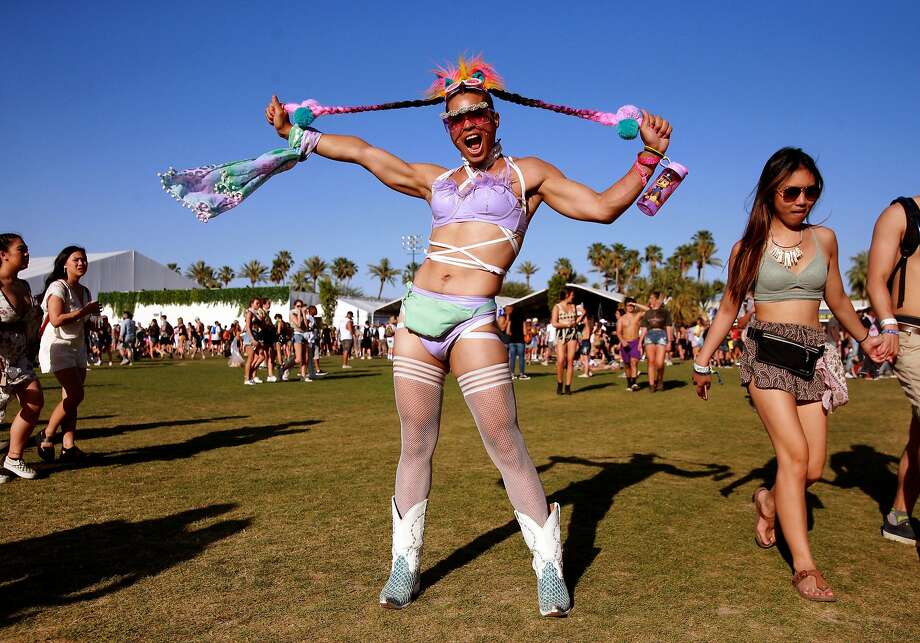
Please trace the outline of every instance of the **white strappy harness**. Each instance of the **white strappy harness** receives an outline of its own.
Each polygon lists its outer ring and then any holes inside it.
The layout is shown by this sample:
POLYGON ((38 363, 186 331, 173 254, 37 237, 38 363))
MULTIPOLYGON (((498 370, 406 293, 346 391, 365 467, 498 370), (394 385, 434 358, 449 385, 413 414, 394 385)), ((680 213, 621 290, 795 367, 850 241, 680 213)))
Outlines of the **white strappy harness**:
MULTIPOLYGON (((502 233, 503 237, 463 246, 457 246, 429 239, 429 245, 444 248, 443 250, 428 251, 427 256, 431 261, 467 268, 479 269, 499 275, 503 275, 507 272, 500 267, 488 263, 473 254, 470 250, 507 241, 511 244, 516 256, 520 248, 515 232, 501 225, 495 224, 502 233), (461 253, 464 257, 449 256, 452 253, 461 253)), ((520 182, 521 190, 520 201, 525 219, 527 214, 526 188, 523 174, 511 156, 504 157, 508 166, 512 168, 516 173, 520 182)), ((475 178, 477 174, 471 167, 465 158, 463 167, 468 177, 458 188, 458 193, 462 193, 475 178)), ((435 182, 444 180, 451 176, 455 170, 449 170, 437 178, 435 182)), ((460 207, 461 200, 456 207, 460 207)))

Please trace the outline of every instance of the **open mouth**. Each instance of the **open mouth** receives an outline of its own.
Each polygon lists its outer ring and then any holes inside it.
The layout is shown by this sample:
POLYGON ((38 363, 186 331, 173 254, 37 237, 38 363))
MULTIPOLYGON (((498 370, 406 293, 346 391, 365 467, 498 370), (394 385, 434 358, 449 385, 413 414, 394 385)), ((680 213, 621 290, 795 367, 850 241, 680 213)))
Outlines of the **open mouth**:
POLYGON ((470 134, 464 137, 463 142, 470 154, 475 156, 481 152, 483 143, 482 135, 474 133, 475 134, 470 134))

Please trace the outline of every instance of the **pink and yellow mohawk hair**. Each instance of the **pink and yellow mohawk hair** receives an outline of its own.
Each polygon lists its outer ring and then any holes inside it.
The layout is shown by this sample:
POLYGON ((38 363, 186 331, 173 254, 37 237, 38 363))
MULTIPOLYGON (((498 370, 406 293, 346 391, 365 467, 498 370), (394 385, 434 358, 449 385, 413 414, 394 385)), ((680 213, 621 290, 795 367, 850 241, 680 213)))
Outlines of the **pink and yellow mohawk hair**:
POLYGON ((483 59, 481 54, 468 59, 463 56, 459 57, 456 67, 449 64, 437 67, 434 71, 436 78, 426 93, 426 97, 430 99, 439 98, 446 98, 449 89, 459 89, 461 83, 470 88, 480 90, 485 92, 504 89, 504 81, 492 66, 483 59))

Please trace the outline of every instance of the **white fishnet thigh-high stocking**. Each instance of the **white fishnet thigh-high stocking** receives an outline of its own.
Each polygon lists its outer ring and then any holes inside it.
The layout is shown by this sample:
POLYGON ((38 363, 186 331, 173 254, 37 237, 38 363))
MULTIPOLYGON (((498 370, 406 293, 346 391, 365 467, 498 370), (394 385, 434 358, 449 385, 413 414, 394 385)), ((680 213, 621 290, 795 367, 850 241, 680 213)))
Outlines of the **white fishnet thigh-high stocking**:
POLYGON ((500 472, 510 500, 515 510, 528 516, 539 525, 543 525, 548 517, 548 508, 544 490, 517 423, 516 404, 508 362, 468 372, 457 379, 465 400, 473 416, 488 454, 500 472))
POLYGON ((395 497, 397 508, 401 515, 428 497, 431 485, 432 458, 438 439, 444 375, 444 371, 437 367, 418 360, 396 355, 394 359, 394 384, 396 403, 401 425, 401 452, 396 474, 395 497))

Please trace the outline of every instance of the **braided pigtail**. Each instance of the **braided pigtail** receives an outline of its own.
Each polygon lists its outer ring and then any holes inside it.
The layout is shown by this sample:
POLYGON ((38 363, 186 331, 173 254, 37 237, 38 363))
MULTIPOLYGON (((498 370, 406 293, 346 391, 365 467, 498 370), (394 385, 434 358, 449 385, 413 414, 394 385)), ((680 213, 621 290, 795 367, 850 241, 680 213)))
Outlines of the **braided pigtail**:
POLYGON ((519 94, 500 89, 491 89, 490 93, 496 97, 509 102, 530 107, 535 107, 585 119, 607 126, 615 126, 620 137, 629 140, 635 138, 638 134, 642 119, 641 112, 637 107, 630 105, 625 105, 619 108, 616 113, 565 106, 525 97, 519 94))
POLYGON ((304 129, 310 126, 317 117, 325 115, 358 113, 365 112, 429 106, 435 105, 441 102, 440 98, 423 99, 402 101, 371 105, 355 106, 323 106, 311 98, 299 104, 295 103, 288 103, 284 105, 292 123, 304 129))

